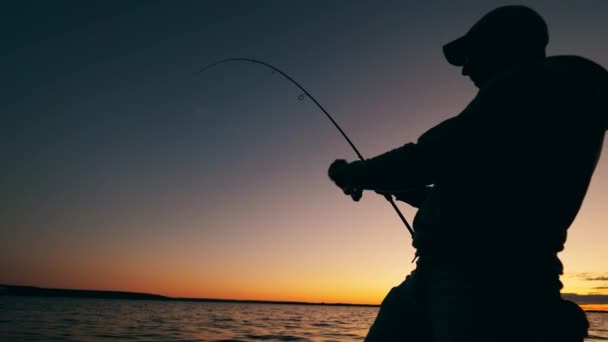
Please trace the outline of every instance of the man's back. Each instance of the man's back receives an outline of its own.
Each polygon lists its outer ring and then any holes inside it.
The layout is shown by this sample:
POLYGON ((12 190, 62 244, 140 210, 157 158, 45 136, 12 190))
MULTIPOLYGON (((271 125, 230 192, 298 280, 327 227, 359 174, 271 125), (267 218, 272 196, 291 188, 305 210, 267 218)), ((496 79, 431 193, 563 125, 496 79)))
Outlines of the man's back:
POLYGON ((541 258, 554 255, 563 248, 567 230, 579 209, 587 189, 601 149, 605 129, 600 117, 602 97, 594 94, 580 84, 604 69, 594 70, 591 63, 579 57, 560 56, 548 58, 541 62, 506 71, 480 90, 479 94, 460 115, 439 125, 421 137, 418 144, 422 150, 429 149, 428 172, 432 172, 435 186, 430 197, 420 210, 414 222, 416 233, 415 245, 423 255, 449 260, 460 255, 475 261, 478 255, 489 261, 526 259, 531 263, 530 256, 541 258))

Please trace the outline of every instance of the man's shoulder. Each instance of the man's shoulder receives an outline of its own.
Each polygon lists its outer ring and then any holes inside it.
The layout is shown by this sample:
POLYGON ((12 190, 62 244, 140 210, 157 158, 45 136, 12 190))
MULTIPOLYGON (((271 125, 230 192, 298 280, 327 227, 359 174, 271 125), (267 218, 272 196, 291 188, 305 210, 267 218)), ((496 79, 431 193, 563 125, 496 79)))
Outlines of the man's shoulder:
POLYGON ((599 91, 608 91, 608 71, 599 64, 585 57, 574 55, 559 55, 546 58, 540 65, 540 71, 550 75, 552 79, 559 78, 572 85, 589 87, 599 91))
POLYGON ((608 71, 596 62, 584 57, 573 55, 560 55, 547 57, 542 60, 508 70, 491 82, 488 86, 481 89, 479 95, 486 97, 503 97, 505 93, 525 95, 535 94, 538 99, 543 98, 542 93, 554 98, 561 93, 574 95, 578 93, 587 92, 583 95, 598 95, 605 98, 608 93, 608 71))
POLYGON ((566 71, 571 70, 575 71, 596 72, 601 73, 607 71, 602 66, 588 58, 576 55, 556 55, 544 58, 544 64, 551 67, 562 68, 566 71))
POLYGON ((590 82, 595 86, 601 86, 606 87, 608 84, 608 71, 599 64, 585 57, 574 55, 557 55, 547 57, 535 62, 521 65, 505 71, 488 84, 487 89, 498 88, 508 88, 514 86, 520 87, 530 85, 537 86, 541 83, 553 84, 562 80, 566 82, 571 82, 572 80, 590 82))
POLYGON ((601 65, 587 58, 573 55, 561 55, 546 58, 545 64, 545 68, 550 74, 554 75, 554 79, 559 78, 563 88, 566 88, 569 93, 578 100, 586 102, 586 110, 590 110, 598 114, 605 128, 608 128, 608 71, 601 65))

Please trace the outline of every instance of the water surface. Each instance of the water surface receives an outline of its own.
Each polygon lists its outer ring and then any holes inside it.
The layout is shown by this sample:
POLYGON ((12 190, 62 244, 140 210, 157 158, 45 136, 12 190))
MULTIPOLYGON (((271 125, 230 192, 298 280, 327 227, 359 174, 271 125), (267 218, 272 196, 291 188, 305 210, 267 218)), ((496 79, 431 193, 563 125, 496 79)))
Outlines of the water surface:
MULTIPOLYGON (((353 307, 227 303, 181 302, 160 301, 29 297, 8 297, 0 297, 0 341, 225 341, 300 341, 323 342, 362 341, 377 312, 377 307, 353 307)), ((588 313, 592 325, 591 336, 587 341, 608 341, 608 314, 588 313)))

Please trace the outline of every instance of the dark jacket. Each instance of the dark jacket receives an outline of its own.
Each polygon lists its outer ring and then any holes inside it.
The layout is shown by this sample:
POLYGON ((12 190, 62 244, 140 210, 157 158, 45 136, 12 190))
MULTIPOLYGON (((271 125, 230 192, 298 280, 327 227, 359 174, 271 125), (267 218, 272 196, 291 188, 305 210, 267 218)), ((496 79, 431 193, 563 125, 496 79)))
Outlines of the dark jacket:
POLYGON ((545 267, 550 261, 555 272, 561 272, 561 265, 555 264, 557 252, 563 249, 567 231, 580 208, 601 150, 608 113, 605 102, 608 96, 608 73, 598 65, 581 57, 556 55, 538 62, 516 67, 497 76, 481 89, 468 106, 458 115, 439 124, 422 135, 416 143, 411 143, 372 159, 357 164, 357 178, 363 188, 378 190, 399 190, 433 184, 433 189, 414 219, 414 245, 422 256, 445 261, 474 259, 492 262, 523 260, 531 267, 545 267))

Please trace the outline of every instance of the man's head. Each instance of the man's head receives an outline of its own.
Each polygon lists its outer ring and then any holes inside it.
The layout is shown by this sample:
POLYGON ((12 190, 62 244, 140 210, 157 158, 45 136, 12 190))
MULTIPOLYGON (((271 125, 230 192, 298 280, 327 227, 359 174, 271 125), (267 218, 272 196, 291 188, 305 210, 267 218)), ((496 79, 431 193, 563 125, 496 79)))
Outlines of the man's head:
POLYGON ((444 55, 450 64, 463 67, 462 74, 470 77, 476 86, 480 87, 499 72, 512 66, 544 58, 545 54, 545 48, 549 40, 547 27, 545 22, 540 15, 530 8, 523 6, 504 6, 491 11, 484 16, 463 36, 447 44, 443 48, 444 55))

